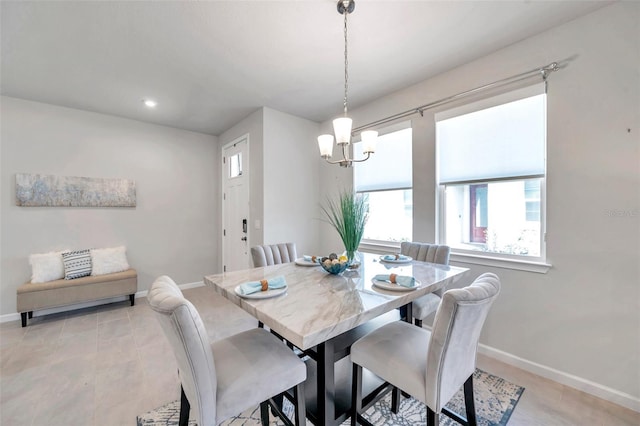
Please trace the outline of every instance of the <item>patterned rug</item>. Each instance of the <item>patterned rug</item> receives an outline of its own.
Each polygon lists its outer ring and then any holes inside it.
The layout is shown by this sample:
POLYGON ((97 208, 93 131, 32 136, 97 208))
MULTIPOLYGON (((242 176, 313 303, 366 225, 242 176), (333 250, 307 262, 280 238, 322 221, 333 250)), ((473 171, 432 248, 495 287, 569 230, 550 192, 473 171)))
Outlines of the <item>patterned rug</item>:
MULTIPOLYGON (((506 425, 523 392, 524 388, 481 370, 477 370, 474 374, 474 386, 475 404, 478 426, 502 426, 506 425)), ((426 424, 426 408, 422 403, 413 399, 402 398, 398 415, 391 412, 391 398, 388 394, 384 399, 373 406, 365 413, 365 417, 376 426, 409 426, 426 424)), ((137 426, 177 426, 179 417, 179 401, 175 401, 139 416, 137 420, 137 426)), ((260 414, 259 407, 255 407, 223 423, 222 426, 260 426, 260 414)), ((464 397, 461 389, 446 406, 449 410, 464 414, 464 397)), ((444 415, 440 415, 440 426, 454 426, 459 424, 444 415)), ((285 400, 284 412, 290 415, 293 411, 293 407, 285 400)), ((283 422, 272 418, 270 425, 275 426, 281 426, 283 422)), ((195 426, 196 422, 192 419, 188 425, 195 426)), ((349 425, 348 421, 342 425, 349 425)))

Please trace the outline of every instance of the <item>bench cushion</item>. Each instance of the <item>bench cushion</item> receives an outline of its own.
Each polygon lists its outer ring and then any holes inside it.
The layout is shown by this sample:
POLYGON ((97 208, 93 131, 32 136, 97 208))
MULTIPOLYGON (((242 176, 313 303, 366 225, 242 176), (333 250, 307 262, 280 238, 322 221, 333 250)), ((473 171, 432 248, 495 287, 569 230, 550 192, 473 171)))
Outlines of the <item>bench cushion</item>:
POLYGON ((95 276, 88 276, 71 280, 59 280, 42 283, 27 283, 20 285, 17 289, 17 312, 27 312, 42 309, 63 306, 76 303, 87 302, 112 297, 134 294, 137 290, 137 273, 133 268, 122 272, 95 276))

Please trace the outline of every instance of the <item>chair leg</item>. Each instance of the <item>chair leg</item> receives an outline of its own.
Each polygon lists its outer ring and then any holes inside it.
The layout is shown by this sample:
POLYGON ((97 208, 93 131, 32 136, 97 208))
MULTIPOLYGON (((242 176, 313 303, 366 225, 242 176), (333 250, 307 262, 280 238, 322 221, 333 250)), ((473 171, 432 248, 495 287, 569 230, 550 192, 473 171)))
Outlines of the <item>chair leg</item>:
POLYGON ((439 417, 438 413, 434 412, 431 408, 427 406, 427 426, 438 426, 439 424, 439 417))
POLYGON ((269 405, 267 401, 263 401, 265 402, 260 403, 260 409, 261 425, 264 426, 269 426, 269 421, 270 423, 269 416, 269 405))
POLYGON ((362 367, 354 363, 353 365, 352 386, 352 394, 351 417, 351 426, 356 426, 358 423, 358 416, 362 408, 362 367))
POLYGON ((475 409, 474 397, 473 386, 473 374, 464 382, 464 388, 465 406, 468 426, 476 426, 477 424, 475 409))
POLYGON ((395 414, 397 414, 399 410, 399 406, 401 395, 401 390, 397 387, 393 387, 392 394, 392 398, 391 411, 395 414))
POLYGON ((21 325, 22 327, 26 327, 27 325, 27 312, 21 312, 21 325))
POLYGON ((130 302, 130 306, 134 306, 135 304, 135 294, 130 294, 129 297, 130 302))
POLYGON ((181 385, 181 402, 179 420, 179 426, 187 426, 189 421, 190 408, 190 404, 188 400, 184 391, 183 387, 181 385))
POLYGON ((294 388, 295 410, 295 416, 294 421, 296 426, 302 426, 306 425, 306 408, 304 388, 304 382, 302 382, 294 388))

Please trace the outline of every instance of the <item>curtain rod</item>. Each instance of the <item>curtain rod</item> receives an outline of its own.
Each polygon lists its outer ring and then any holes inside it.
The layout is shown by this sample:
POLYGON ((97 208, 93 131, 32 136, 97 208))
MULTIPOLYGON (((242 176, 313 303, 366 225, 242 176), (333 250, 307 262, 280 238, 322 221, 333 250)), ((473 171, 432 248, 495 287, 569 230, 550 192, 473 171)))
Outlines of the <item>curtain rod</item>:
POLYGON ((386 117, 358 127, 354 128, 352 134, 381 124, 390 122, 416 114, 420 114, 422 116, 424 111, 465 97, 476 93, 485 90, 495 87, 517 82, 536 75, 540 75, 545 83, 549 73, 561 70, 557 62, 553 62, 545 66, 541 67, 516 75, 496 81, 432 102, 413 108, 409 110, 386 117))

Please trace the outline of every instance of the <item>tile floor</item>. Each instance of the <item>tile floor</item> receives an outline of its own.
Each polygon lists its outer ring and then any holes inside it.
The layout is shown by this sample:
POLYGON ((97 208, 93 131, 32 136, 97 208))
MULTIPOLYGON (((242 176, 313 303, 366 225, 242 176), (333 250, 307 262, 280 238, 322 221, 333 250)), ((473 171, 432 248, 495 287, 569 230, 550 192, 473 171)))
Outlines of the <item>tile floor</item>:
MULTIPOLYGON (((136 416, 179 397, 179 384, 173 355, 145 299, 141 297, 133 308, 124 302, 33 318, 28 327, 22 328, 19 321, 0 324, 0 426, 32 426, 107 426, 136 425, 136 416)), ((479 356, 478 367, 525 387, 524 393, 508 425, 537 425, 544 426, 567 425, 640 426, 640 414, 615 405, 484 356, 479 356)), ((254 319, 206 287, 185 290, 185 296, 191 300, 201 313, 211 339, 215 340, 258 325, 254 319)))

